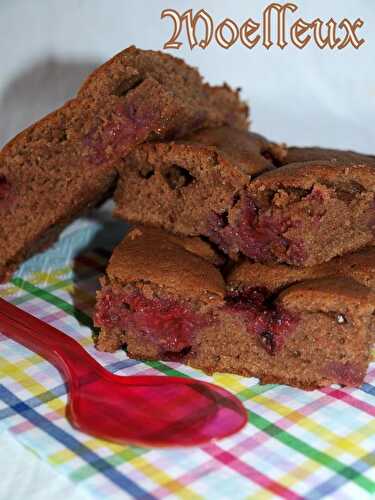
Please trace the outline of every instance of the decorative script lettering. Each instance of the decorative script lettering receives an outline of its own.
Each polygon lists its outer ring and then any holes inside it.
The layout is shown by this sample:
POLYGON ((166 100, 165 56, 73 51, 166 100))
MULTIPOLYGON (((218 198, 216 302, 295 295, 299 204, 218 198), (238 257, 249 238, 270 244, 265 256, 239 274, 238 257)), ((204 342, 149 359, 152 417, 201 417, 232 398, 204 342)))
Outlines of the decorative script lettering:
POLYGON ((359 18, 352 21, 346 18, 338 21, 332 18, 325 20, 318 18, 309 21, 298 16, 298 6, 293 3, 272 3, 264 9, 258 21, 250 17, 240 25, 229 17, 215 24, 211 15, 203 9, 194 13, 192 9, 180 13, 173 9, 164 9, 161 14, 161 19, 171 19, 173 31, 169 39, 164 45, 163 49, 179 49, 184 45, 181 36, 185 36, 190 49, 197 47, 205 49, 215 42, 224 49, 229 49, 236 44, 240 43, 249 49, 261 45, 268 50, 274 47, 285 49, 289 44, 303 50, 308 44, 314 44, 320 49, 334 49, 341 50, 349 46, 358 49, 365 43, 359 32, 365 22, 359 18))

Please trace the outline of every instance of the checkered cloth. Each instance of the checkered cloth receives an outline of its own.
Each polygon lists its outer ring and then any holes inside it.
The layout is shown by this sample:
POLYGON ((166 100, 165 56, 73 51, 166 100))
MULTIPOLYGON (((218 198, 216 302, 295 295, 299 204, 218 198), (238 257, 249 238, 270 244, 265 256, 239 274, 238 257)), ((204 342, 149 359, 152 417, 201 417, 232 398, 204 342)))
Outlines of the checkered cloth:
POLYGON ((271 385, 259 386, 256 379, 220 374, 209 377, 200 372, 176 363, 140 362, 128 359, 124 353, 108 354, 95 352, 91 339, 91 319, 95 290, 113 244, 121 238, 125 228, 109 221, 104 232, 100 223, 83 219, 70 226, 51 250, 28 261, 11 281, 0 288, 0 296, 70 335, 83 344, 92 355, 109 370, 123 375, 142 374, 165 374, 185 376, 211 381, 230 390, 242 400, 249 411, 249 423, 240 433, 224 440, 193 449, 149 449, 132 446, 122 446, 99 440, 74 430, 65 418, 66 389, 57 370, 37 355, 0 334, 0 426, 8 429, 14 437, 62 474, 87 488, 94 498, 127 498, 236 499, 301 498, 316 499, 325 497, 345 499, 371 498, 375 491, 375 363, 371 365, 365 384, 359 389, 328 388, 320 391, 307 392, 283 386, 271 385))

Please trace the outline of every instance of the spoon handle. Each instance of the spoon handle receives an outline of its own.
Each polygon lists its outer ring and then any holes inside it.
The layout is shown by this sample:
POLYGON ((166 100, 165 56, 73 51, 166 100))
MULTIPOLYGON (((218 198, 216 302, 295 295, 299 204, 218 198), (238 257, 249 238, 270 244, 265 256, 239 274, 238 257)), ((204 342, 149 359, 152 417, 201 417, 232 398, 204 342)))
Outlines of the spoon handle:
POLYGON ((40 355, 56 366, 62 373, 66 381, 92 376, 93 372, 103 375, 107 373, 105 369, 92 358, 79 343, 64 333, 4 300, 0 298, 0 331, 5 335, 40 355))

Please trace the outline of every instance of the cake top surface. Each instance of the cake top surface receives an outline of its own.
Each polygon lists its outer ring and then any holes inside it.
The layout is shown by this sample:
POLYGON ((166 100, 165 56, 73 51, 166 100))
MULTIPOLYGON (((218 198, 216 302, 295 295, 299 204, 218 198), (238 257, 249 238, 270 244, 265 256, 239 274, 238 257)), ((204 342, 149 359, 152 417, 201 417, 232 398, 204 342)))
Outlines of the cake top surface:
MULTIPOLYGON (((140 105, 147 94, 149 109, 157 108, 162 93, 162 103, 167 107, 165 114, 170 119, 173 106, 176 112, 183 110, 189 118, 188 126, 184 127, 183 119, 180 114, 181 128, 180 134, 205 126, 216 126, 224 123, 240 128, 248 128, 248 106, 240 100, 238 91, 232 89, 227 85, 215 87, 203 82, 202 78, 197 69, 190 66, 181 59, 161 52, 140 49, 130 46, 99 67, 88 76, 75 97, 17 135, 2 150, 1 161, 6 154, 14 153, 25 142, 44 140, 64 144, 68 138, 76 139, 72 134, 72 129, 86 133, 100 124, 100 112, 104 102, 114 107, 121 101, 126 102, 128 95, 135 104, 140 105), (95 119, 84 116, 80 119, 75 116, 76 112, 89 113, 91 109, 95 115, 95 119), (198 121, 193 123, 192 117, 198 121)), ((169 134, 179 135, 177 131, 166 128, 169 134)))
POLYGON ((338 182, 342 184, 354 181, 364 185, 370 189, 375 189, 375 182, 374 178, 375 166, 375 157, 351 151, 336 150, 313 147, 288 147, 279 161, 280 168, 276 169, 271 172, 267 172, 258 179, 254 180, 254 189, 264 188, 266 189, 272 185, 285 186, 296 186, 304 188, 309 188, 318 182, 338 182))
POLYGON ((334 259, 329 263, 302 269, 284 265, 264 265, 252 262, 246 259, 236 264, 226 276, 225 282, 221 271, 214 266, 219 262, 216 254, 208 244, 199 238, 182 238, 168 233, 160 229, 142 226, 138 226, 130 231, 114 251, 107 269, 108 278, 120 285, 138 282, 153 283, 171 293, 214 304, 221 304, 228 289, 243 287, 256 287, 265 288, 274 293, 280 293, 280 299, 284 302, 293 295, 293 301, 301 292, 305 298, 311 293, 311 300, 317 300, 317 296, 326 297, 328 304, 335 304, 339 301, 351 303, 375 304, 375 248, 369 248, 362 251, 334 259))
MULTIPOLYGON (((368 247, 351 254, 347 254, 341 257, 334 259, 333 265, 337 273, 346 276, 350 277, 359 282, 369 287, 375 292, 375 247, 368 247)), ((328 267, 331 263, 327 263, 324 267, 328 267)))
POLYGON ((235 175, 240 172, 246 183, 255 175, 274 169, 286 154, 286 147, 269 141, 261 135, 244 130, 224 126, 220 127, 199 130, 173 142, 158 142, 144 143, 138 150, 140 154, 145 153, 149 158, 152 151, 157 153, 151 157, 161 164, 166 159, 171 160, 182 161, 190 155, 199 157, 201 165, 205 165, 205 158, 209 165, 224 167, 235 175))
POLYGON ((279 145, 269 141, 264 137, 255 133, 243 130, 237 130, 227 127, 220 127, 218 128, 200 130, 184 138, 182 143, 204 145, 215 149, 217 153, 241 169, 249 175, 257 174, 275 168, 274 164, 282 161, 286 154, 286 149, 283 145, 279 145))
POLYGON ((349 159, 313 160, 307 160, 302 162, 286 164, 277 169, 265 173, 253 181, 251 187, 253 192, 258 192, 263 190, 287 187, 296 187, 304 189, 310 189, 317 184, 324 184, 328 186, 345 186, 351 184, 354 188, 358 187, 365 190, 375 190, 375 162, 370 158, 367 162, 361 157, 357 162, 349 159))
POLYGON ((373 291, 350 278, 342 277, 333 276, 316 279, 307 280, 300 283, 296 283, 283 290, 278 297, 278 302, 289 309, 291 305, 293 310, 299 311, 318 311, 335 314, 340 313, 351 312, 356 314, 361 313, 367 316, 373 314, 375 307, 375 295, 373 291))
POLYGON ((238 284, 250 284, 254 286, 264 287, 274 292, 292 284, 306 280, 330 277, 334 275, 353 279, 354 281, 370 288, 375 293, 375 247, 370 247, 360 251, 340 257, 335 258, 329 262, 311 267, 302 268, 298 268, 282 264, 266 265, 252 262, 248 260, 244 260, 234 267, 228 277, 228 283, 235 287, 238 284))
POLYGON ((234 287, 242 285, 247 285, 266 288, 271 291, 275 292, 293 283, 322 276, 320 270, 320 266, 314 267, 308 267, 304 268, 294 267, 282 264, 271 264, 267 265, 259 263, 254 263, 248 259, 244 259, 234 266, 227 279, 229 285, 234 287))
POLYGON ((144 50, 131 46, 116 55, 93 72, 82 85, 78 95, 99 97, 111 94, 121 95, 149 79, 159 83, 162 87, 183 103, 185 108, 190 107, 201 111, 196 120, 201 120, 204 127, 206 118, 213 121, 218 120, 234 127, 248 128, 248 106, 239 100, 239 92, 231 89, 225 84, 221 86, 214 87, 204 83, 198 70, 188 65, 181 59, 159 51, 144 50))
POLYGON ((287 153, 281 161, 282 165, 293 163, 298 163, 308 161, 318 161, 327 160, 329 161, 334 160, 338 162, 343 161, 347 162, 352 161, 353 163, 375 161, 375 157, 368 155, 366 155, 352 151, 338 150, 315 147, 287 147, 287 153))
POLYGON ((211 303, 220 302, 224 296, 225 286, 222 276, 212 263, 217 259, 209 245, 197 238, 180 238, 155 228, 139 226, 130 231, 122 242, 118 245, 114 251, 107 269, 107 274, 110 280, 120 284, 134 283, 138 281, 153 283, 173 293, 193 299, 197 299, 211 303))

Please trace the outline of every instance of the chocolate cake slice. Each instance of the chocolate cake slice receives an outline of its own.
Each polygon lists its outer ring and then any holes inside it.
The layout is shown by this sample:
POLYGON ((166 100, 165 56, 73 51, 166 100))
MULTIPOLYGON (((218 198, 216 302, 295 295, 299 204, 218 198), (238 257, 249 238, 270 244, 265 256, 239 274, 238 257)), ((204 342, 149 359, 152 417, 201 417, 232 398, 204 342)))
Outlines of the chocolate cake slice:
POLYGON ((251 178, 275 168, 275 163, 280 163, 286 154, 286 148, 267 141, 264 137, 247 131, 222 127, 199 131, 178 141, 170 142, 153 142, 141 145, 122 162, 119 167, 120 176, 115 194, 116 208, 114 214, 129 221, 157 226, 181 235, 192 236, 203 235, 212 236, 213 241, 218 242, 214 231, 219 226, 224 228, 228 223, 228 216, 233 206, 238 204, 247 190, 251 178))
POLYGON ((132 153, 119 168, 120 180, 115 195, 117 205, 116 214, 132 222, 152 224, 185 236, 206 236, 232 258, 236 259, 242 254, 256 261, 266 263, 285 263, 296 266, 312 266, 371 244, 375 235, 375 158, 354 153, 313 148, 282 148, 255 134, 222 128, 198 132, 179 142, 145 144, 132 153))
POLYGON ((372 243, 375 235, 375 161, 369 157, 366 162, 361 155, 357 160, 350 156, 341 159, 305 161, 286 165, 272 172, 265 174, 254 180, 238 208, 237 226, 241 236, 231 249, 233 253, 241 251, 251 258, 265 262, 282 262, 298 266, 311 266, 328 261, 332 258, 361 248, 372 243), (244 220, 249 221, 244 228, 244 220))
POLYGON ((177 136, 199 128, 229 124, 234 127, 247 127, 247 108, 239 99, 238 92, 225 87, 211 87, 203 82, 199 73, 181 60, 160 52, 144 51, 130 47, 96 70, 83 85, 77 97, 18 135, 0 152, 0 279, 5 277, 24 259, 33 252, 47 245, 64 225, 84 210, 105 198, 113 187, 116 176, 114 164, 124 157, 137 145, 151 138, 177 136))
POLYGON ((264 276, 259 276, 259 264, 237 263, 226 276, 217 268, 209 246, 198 239, 178 238, 155 228, 137 227, 131 231, 113 253, 97 299, 95 322, 100 329, 96 348, 106 351, 113 351, 126 345, 129 356, 138 359, 174 360, 202 369, 208 373, 225 372, 257 377, 264 383, 279 383, 312 389, 336 383, 354 386, 360 385, 364 378, 369 360, 374 325, 375 301, 374 284, 375 252, 345 257, 323 270, 318 269, 307 271, 274 265, 264 276), (340 266, 340 275, 335 273, 340 266))

